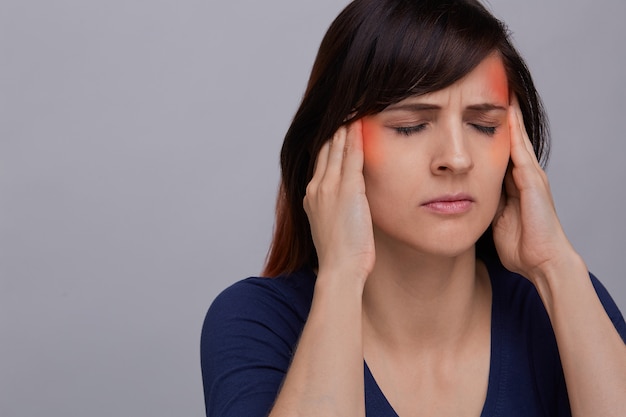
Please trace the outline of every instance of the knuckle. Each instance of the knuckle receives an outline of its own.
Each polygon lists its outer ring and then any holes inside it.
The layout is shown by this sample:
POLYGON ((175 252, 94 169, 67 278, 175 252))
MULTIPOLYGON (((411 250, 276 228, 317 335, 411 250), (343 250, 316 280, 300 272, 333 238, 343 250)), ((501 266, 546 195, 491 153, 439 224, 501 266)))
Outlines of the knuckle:
POLYGON ((331 185, 327 183, 321 183, 318 189, 318 194, 321 196, 328 196, 333 194, 334 192, 334 186, 331 185))
POLYGON ((315 195, 317 189, 317 185, 315 182, 311 181, 312 182, 309 182, 305 189, 305 198, 306 200, 307 196, 311 196, 315 195))

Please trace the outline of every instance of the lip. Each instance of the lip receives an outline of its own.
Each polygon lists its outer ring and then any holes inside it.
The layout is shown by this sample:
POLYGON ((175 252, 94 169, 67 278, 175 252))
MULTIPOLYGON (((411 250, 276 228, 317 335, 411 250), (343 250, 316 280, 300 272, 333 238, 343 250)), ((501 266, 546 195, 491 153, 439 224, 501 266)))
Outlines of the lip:
POLYGON ((436 197, 421 204, 421 206, 432 212, 440 214, 462 214, 470 210, 474 204, 474 200, 470 195, 463 193, 459 193, 457 194, 449 194, 436 197))

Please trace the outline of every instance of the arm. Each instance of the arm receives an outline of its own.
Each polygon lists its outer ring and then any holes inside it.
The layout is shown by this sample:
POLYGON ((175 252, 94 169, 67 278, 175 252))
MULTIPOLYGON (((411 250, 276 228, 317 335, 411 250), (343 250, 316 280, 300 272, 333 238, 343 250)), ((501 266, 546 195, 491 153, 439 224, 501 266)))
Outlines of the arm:
POLYGON ((319 270, 311 309, 291 365, 272 411, 269 417, 320 416, 365 416, 363 355, 361 322, 363 285, 374 264, 374 246, 370 212, 365 195, 365 187, 362 173, 363 165, 362 139, 360 121, 356 121, 348 128, 343 127, 321 148, 313 177, 307 188, 304 204, 309 219, 319 261, 319 270))
POLYGON ((361 333, 361 291, 358 286, 342 285, 341 280, 346 281, 347 276, 329 275, 317 277, 328 282, 324 284, 317 282, 310 314, 304 329, 291 365, 272 411, 269 417, 292 416, 365 416, 364 395, 362 338, 361 333))
POLYGON ((513 166, 505 179, 506 196, 494 221, 494 239, 500 257, 505 267, 526 277, 535 285, 546 308, 554 329, 565 377, 573 416, 626 416, 626 347, 599 300, 591 282, 585 264, 566 238, 556 215, 546 175, 538 163, 523 125, 522 117, 517 104, 514 100, 509 116, 509 125, 511 133, 511 158, 513 166))
POLYGON ((564 371, 573 416, 626 416, 626 346, 614 326, 597 296, 584 263, 578 255, 573 252, 561 259, 555 259, 535 271, 532 279, 535 283, 550 317, 554 330, 564 371))

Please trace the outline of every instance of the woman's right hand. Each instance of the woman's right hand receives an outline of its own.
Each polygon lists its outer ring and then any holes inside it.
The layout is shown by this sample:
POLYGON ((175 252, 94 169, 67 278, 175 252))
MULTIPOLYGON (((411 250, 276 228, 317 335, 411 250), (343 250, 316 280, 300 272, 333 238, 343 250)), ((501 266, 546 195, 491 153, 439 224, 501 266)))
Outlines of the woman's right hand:
POLYGON ((363 143, 361 121, 357 120, 348 126, 343 126, 334 134, 333 138, 324 144, 318 156, 313 176, 307 187, 303 203, 310 223, 312 235, 319 261, 319 277, 326 271, 331 271, 358 277, 364 282, 374 266, 375 256, 372 222, 369 205, 366 196, 363 172, 363 143))

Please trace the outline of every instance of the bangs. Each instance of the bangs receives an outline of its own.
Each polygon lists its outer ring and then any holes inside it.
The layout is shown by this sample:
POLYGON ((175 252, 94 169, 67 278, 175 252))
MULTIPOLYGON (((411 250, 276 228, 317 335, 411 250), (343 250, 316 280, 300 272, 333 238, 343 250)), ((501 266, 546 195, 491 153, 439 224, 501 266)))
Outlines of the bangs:
POLYGON ((353 91, 360 92, 360 97, 354 97, 356 117, 379 112, 389 105, 413 95, 420 95, 439 90, 449 86, 467 74, 499 46, 508 34, 503 24, 491 16, 479 3, 445 0, 405 1, 371 1, 372 11, 364 17, 346 56, 345 64, 348 68, 342 74, 358 84, 353 91), (364 55, 363 50, 369 51, 364 55))

